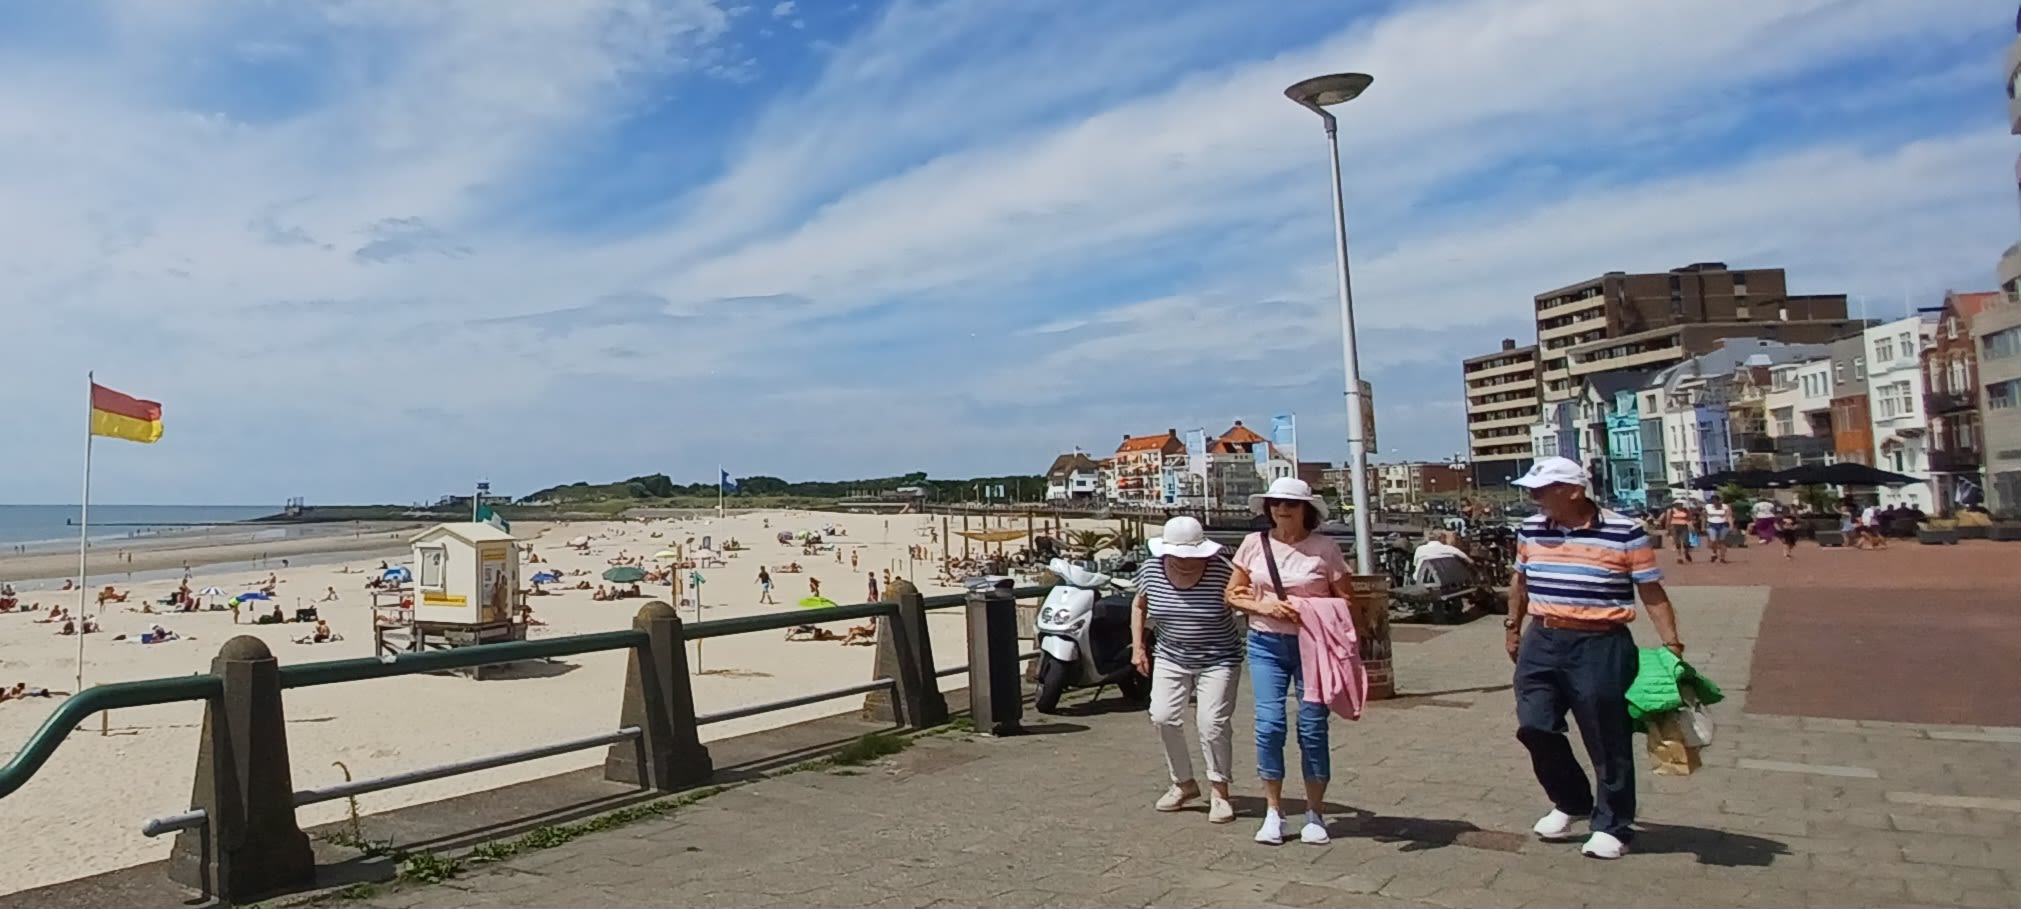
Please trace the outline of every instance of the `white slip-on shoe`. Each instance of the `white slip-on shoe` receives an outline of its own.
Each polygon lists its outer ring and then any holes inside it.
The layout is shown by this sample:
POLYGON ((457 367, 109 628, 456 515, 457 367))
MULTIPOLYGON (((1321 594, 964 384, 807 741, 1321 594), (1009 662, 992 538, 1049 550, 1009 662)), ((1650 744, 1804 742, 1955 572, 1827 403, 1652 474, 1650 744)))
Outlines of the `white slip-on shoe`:
POLYGON ((1308 819, 1301 830, 1301 842, 1305 844, 1322 845, 1330 843, 1330 835, 1326 827, 1322 822, 1308 819))
POLYGON ((1215 797, 1210 799, 1210 808, 1208 814, 1209 823, 1222 824, 1231 822, 1237 817, 1230 801, 1215 797))
POLYGON ((1198 797, 1200 793, 1197 784, 1190 789, 1180 784, 1175 783, 1157 800, 1154 806, 1157 811, 1164 812, 1174 812, 1180 810, 1189 802, 1198 797))
POLYGON ((1627 845, 1616 837, 1608 833, 1595 831, 1581 848, 1582 854, 1588 857, 1606 860, 1618 859, 1627 852, 1627 845))
POLYGON ((1266 815, 1255 836, 1255 841, 1260 844, 1273 845, 1279 845, 1283 843, 1283 821, 1282 816, 1274 812, 1266 815))
POLYGON ((1554 808, 1551 812, 1537 821, 1533 827, 1533 832, 1544 841, 1561 842, 1576 838, 1576 834, 1572 829, 1576 821, 1585 819, 1586 815, 1571 815, 1554 808))

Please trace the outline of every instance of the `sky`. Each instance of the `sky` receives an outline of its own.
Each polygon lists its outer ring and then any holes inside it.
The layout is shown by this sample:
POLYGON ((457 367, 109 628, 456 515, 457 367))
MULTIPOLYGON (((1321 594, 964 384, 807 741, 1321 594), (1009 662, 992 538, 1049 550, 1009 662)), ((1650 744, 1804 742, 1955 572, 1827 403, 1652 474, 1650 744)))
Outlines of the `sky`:
POLYGON ((657 472, 706 483, 717 470, 797 478, 1038 473, 1062 450, 1110 451, 1123 436, 1299 415, 1301 459, 1341 461, 1347 448, 1327 150, 1319 120, 1281 95, 1297 79, 1351 69, 1375 76, 1367 94, 1337 110, 1362 374, 1374 387, 1380 460, 1447 457, 1465 446, 1459 360, 1532 335, 1531 296, 1611 270, 1658 271, 1698 261, 1788 269, 1792 293, 1849 293, 1874 316, 1939 302, 1945 289, 1990 290, 1998 254, 2021 235, 2000 62, 2015 23, 2013 0, 1717 0, 1656 4, 1595 0, 1100 0, 778 0, 73 0, 0 0, 0 319, 9 376, 0 382, 0 502, 75 503, 84 459, 86 378, 165 405, 166 436, 152 447, 102 440, 94 451, 94 501, 144 503, 412 502, 489 482, 501 494, 657 472))

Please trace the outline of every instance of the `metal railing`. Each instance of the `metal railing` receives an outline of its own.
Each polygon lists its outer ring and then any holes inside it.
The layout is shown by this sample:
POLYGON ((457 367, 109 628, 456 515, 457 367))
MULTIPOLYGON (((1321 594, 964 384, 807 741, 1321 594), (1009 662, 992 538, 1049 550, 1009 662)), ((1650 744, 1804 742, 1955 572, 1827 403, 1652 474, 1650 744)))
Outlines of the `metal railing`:
MULTIPOLYGON (((279 687, 290 689, 470 668, 512 662, 645 647, 650 637, 636 629, 363 658, 279 666, 279 687)), ((31 736, 25 746, 0 771, 0 799, 16 791, 43 767, 60 744, 92 714, 115 709, 217 699, 223 695, 223 680, 213 673, 97 685, 66 699, 31 736)), ((632 725, 607 733, 293 793, 293 804, 300 807, 642 738, 641 728, 632 725)), ((771 613, 684 624, 682 642, 795 627, 799 625, 896 616, 899 606, 893 601, 800 611, 771 613)), ((868 682, 696 716, 698 727, 856 695, 896 688, 897 680, 882 676, 868 682)), ((209 821, 204 811, 196 810, 148 820, 141 829, 148 836, 201 827, 209 821)), ((965 593, 922 598, 926 610, 943 609, 967 603, 965 593)), ((1010 591, 1014 600, 1043 596, 1050 588, 1026 587, 1010 591)), ((935 672, 935 678, 960 674, 967 666, 935 672)), ((1022 661, 1037 655, 1021 654, 1022 661)))

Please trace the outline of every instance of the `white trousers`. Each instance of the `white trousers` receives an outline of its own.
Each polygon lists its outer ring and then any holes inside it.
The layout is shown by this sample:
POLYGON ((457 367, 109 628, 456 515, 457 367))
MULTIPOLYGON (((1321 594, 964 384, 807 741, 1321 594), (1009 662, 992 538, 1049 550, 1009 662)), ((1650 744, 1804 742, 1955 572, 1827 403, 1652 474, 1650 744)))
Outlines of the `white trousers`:
POLYGON ((1183 728, 1183 718, 1189 698, 1197 699, 1196 723, 1202 754, 1206 762, 1209 782, 1229 782, 1232 765, 1232 721, 1237 699, 1239 666, 1231 665, 1195 670, 1178 666, 1167 660, 1155 660, 1153 666, 1149 716, 1160 737, 1171 779, 1175 783, 1196 779, 1183 728))

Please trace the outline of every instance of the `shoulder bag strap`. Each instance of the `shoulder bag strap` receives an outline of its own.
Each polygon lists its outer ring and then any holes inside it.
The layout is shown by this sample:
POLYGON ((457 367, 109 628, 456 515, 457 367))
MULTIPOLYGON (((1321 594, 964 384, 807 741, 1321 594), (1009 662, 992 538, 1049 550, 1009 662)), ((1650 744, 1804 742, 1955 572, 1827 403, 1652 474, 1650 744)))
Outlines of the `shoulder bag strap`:
POLYGON ((1274 553, 1273 543, 1267 531, 1259 531, 1258 536, 1272 585, 1279 599, 1288 601, 1281 581, 1281 577, 1274 553))

